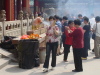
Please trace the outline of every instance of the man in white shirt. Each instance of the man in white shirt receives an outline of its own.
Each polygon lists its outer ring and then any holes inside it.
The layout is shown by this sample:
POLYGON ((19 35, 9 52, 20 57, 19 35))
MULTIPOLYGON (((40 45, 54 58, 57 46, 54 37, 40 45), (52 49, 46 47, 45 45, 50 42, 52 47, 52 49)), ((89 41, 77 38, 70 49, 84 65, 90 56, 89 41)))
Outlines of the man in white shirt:
POLYGON ((89 19, 91 26, 92 29, 95 24, 96 24, 94 14, 91 14, 91 18, 89 19))
POLYGON ((93 28, 94 33, 95 31, 96 36, 94 42, 94 47, 95 57, 93 58, 100 58, 100 17, 98 15, 95 19, 96 23, 93 28))

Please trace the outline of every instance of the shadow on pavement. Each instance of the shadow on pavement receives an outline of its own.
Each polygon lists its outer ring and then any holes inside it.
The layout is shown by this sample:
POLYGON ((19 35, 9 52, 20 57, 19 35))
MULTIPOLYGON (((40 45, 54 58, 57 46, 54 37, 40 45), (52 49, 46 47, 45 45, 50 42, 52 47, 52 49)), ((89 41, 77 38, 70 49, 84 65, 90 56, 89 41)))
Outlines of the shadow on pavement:
MULTIPOLYGON (((41 72, 35 73, 28 74, 31 75, 53 75, 53 73, 52 74, 50 70, 49 72, 45 73, 41 72)), ((74 75, 79 72, 61 72, 63 73, 54 74, 55 75, 74 75)), ((80 71, 80 73, 81 73, 81 72, 80 71)))
POLYGON ((48 75, 51 71, 52 70, 47 71, 49 72, 43 73, 42 69, 41 72, 33 72, 28 75, 48 75))
POLYGON ((70 63, 62 61, 58 63, 57 62, 57 67, 62 66, 66 66, 70 63))
POLYGON ((63 73, 55 74, 56 75, 75 75, 77 73, 73 72, 61 72, 63 73))
POLYGON ((7 68, 6 71, 12 73, 16 73, 28 71, 27 69, 22 69, 17 66, 15 66, 13 67, 7 68))

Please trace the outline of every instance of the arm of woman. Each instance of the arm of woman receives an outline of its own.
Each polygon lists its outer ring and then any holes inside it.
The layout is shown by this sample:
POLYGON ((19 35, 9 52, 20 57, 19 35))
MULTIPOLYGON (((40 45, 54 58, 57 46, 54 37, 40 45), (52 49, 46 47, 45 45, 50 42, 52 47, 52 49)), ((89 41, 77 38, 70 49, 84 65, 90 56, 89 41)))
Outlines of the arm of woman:
POLYGON ((74 31, 69 33, 69 36, 71 37, 75 36, 74 37, 78 36, 79 31, 78 30, 74 30, 74 31))
POLYGON ((65 30, 65 36, 68 37, 69 37, 68 32, 68 30, 65 30))
POLYGON ((67 25, 65 28, 68 32, 68 33, 72 33, 73 32, 67 25))
POLYGON ((49 27, 47 27, 46 30, 45 42, 46 43, 48 38, 49 32, 48 31, 49 27))
POLYGON ((56 25, 54 29, 54 34, 59 35, 60 32, 58 27, 56 25))
POLYGON ((86 31, 90 31, 90 29, 89 25, 85 25, 83 28, 85 34, 86 31))

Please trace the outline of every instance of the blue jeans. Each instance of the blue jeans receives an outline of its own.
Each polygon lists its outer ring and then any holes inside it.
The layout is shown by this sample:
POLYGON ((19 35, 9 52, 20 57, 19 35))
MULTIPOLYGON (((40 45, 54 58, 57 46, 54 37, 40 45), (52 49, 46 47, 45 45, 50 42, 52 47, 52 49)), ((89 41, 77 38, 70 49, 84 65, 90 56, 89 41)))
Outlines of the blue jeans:
POLYGON ((49 66, 49 64, 50 54, 52 50, 52 59, 51 66, 54 67, 56 66, 56 55, 58 46, 58 42, 53 42, 55 43, 46 43, 46 55, 45 62, 43 67, 46 68, 50 67, 49 66))

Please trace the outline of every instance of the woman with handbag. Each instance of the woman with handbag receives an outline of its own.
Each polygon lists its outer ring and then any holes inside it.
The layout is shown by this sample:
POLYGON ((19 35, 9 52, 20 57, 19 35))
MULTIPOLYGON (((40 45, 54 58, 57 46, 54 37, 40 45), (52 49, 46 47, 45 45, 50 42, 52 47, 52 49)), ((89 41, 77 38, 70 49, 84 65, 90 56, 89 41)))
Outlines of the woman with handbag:
POLYGON ((57 25, 55 25, 55 21, 56 22, 54 17, 52 16, 49 17, 50 25, 47 29, 46 36, 46 55, 45 62, 43 67, 46 68, 42 71, 44 72, 48 72, 49 64, 50 54, 52 50, 52 63, 51 61, 52 70, 53 70, 55 66, 56 68, 56 56, 58 45, 58 41, 60 40, 59 37, 59 29, 57 25))
POLYGON ((84 32, 84 47, 82 51, 82 59, 85 60, 87 59, 88 54, 88 50, 90 47, 90 28, 91 28, 89 23, 89 19, 86 17, 84 17, 84 24, 85 24, 83 28, 84 32))

